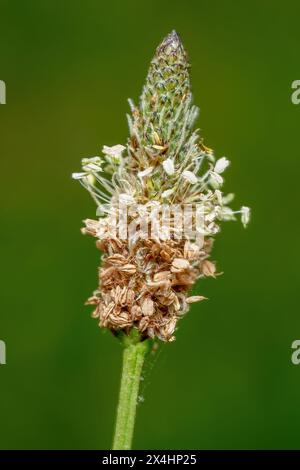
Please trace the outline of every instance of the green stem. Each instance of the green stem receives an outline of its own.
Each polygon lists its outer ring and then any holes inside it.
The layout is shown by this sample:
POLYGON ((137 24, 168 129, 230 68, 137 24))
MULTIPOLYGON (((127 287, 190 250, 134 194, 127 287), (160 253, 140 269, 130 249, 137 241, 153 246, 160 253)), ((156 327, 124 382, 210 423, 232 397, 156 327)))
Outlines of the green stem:
POLYGON ((144 361, 149 345, 148 346, 149 341, 145 341, 141 342, 134 329, 130 336, 124 336, 124 341, 123 364, 120 389, 116 423, 113 445, 113 450, 129 450, 131 447, 134 428, 139 387, 140 379, 144 361))

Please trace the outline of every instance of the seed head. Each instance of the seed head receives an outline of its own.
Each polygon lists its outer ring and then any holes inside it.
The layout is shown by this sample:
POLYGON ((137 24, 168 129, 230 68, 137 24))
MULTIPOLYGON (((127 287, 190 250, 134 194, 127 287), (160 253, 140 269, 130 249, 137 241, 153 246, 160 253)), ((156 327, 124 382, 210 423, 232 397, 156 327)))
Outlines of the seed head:
POLYGON ((225 156, 216 161, 212 150, 204 144, 194 126, 199 110, 194 104, 191 91, 187 55, 178 34, 173 30, 159 45, 151 62, 145 84, 138 105, 129 99, 131 113, 128 117, 129 135, 127 145, 102 146, 102 156, 82 159, 82 172, 72 174, 88 191, 96 202, 98 220, 86 220, 82 232, 96 237, 96 246, 103 252, 98 288, 86 303, 96 306, 92 316, 98 320, 100 326, 116 332, 123 331, 127 334, 133 328, 137 328, 142 338, 158 338, 164 341, 173 341, 178 320, 187 312, 190 304, 204 300, 202 295, 188 296, 188 291, 199 278, 217 276, 216 265, 209 259, 213 238, 220 229, 220 221, 234 220, 239 212, 244 226, 249 222, 250 209, 244 205, 240 211, 233 211, 228 205, 233 198, 232 194, 224 195, 221 189, 224 181, 223 175, 230 162, 225 156), (123 222, 120 206, 126 211, 126 220, 129 224, 128 237, 124 237, 123 222), (189 231, 182 236, 182 220, 177 217, 183 212, 189 231), (175 215, 171 217, 169 208, 166 203, 176 208, 175 215), (196 212, 185 211, 191 205, 196 206, 196 212), (201 227, 197 224, 201 215, 201 227))

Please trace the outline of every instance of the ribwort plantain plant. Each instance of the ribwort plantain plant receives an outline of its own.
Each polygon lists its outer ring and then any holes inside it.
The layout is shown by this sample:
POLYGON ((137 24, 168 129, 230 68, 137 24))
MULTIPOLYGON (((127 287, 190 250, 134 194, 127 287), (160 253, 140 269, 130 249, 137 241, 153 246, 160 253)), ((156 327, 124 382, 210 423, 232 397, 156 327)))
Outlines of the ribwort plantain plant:
POLYGON ((174 30, 160 44, 152 61, 138 105, 129 99, 131 112, 128 116, 129 134, 127 145, 103 146, 102 157, 83 158, 82 163, 82 172, 72 174, 89 192, 97 204, 97 220, 86 219, 82 233, 96 237, 96 246, 102 253, 98 287, 86 302, 95 307, 91 317, 97 319, 100 327, 108 329, 122 341, 124 347, 122 376, 113 448, 122 450, 131 448, 140 378, 147 353, 156 341, 174 342, 177 324, 181 317, 187 313, 190 304, 204 300, 204 295, 189 296, 189 291, 198 279, 217 276, 216 266, 210 257, 214 236, 220 231, 220 221, 233 220, 240 214, 243 225, 248 225, 250 209, 244 206, 238 211, 233 211, 228 205, 233 198, 232 194, 224 195, 222 191, 223 173, 230 162, 224 157, 215 160, 213 151, 204 144, 195 125, 199 109, 193 105, 187 56, 179 37, 174 30))

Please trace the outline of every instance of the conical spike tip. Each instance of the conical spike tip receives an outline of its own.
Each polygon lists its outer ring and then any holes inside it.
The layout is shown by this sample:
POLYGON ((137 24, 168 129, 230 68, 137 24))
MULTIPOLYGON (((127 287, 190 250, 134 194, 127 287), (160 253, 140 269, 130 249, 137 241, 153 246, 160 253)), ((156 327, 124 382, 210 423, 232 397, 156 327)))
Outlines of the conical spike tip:
POLYGON ((167 56, 171 54, 174 55, 186 55, 182 42, 179 36, 175 30, 174 30, 166 36, 161 43, 157 48, 156 53, 157 56, 165 55, 167 56))

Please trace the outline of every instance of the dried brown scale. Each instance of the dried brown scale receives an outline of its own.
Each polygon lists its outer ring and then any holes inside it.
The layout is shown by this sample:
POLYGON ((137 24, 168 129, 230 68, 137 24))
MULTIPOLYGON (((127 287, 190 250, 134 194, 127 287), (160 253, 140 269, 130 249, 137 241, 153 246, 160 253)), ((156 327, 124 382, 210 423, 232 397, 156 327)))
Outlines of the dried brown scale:
MULTIPOLYGON (((211 245, 208 239, 201 250, 186 240, 177 241, 173 240, 159 242, 151 240, 139 240, 134 247, 133 252, 128 256, 128 251, 127 241, 115 240, 106 240, 100 245, 104 253, 102 257, 102 265, 99 271, 99 285, 97 290, 86 303, 97 306, 91 316, 97 318, 101 327, 109 328, 113 331, 125 330, 136 327, 143 337, 157 337, 164 341, 173 341, 175 328, 178 320, 188 309, 188 305, 194 302, 204 300, 204 296, 197 296, 187 297, 188 290, 201 275, 215 275, 214 264, 207 259, 211 245)), ((85 233, 90 234, 93 226, 93 233, 97 233, 97 222, 88 220, 86 224, 88 228, 85 233)))

